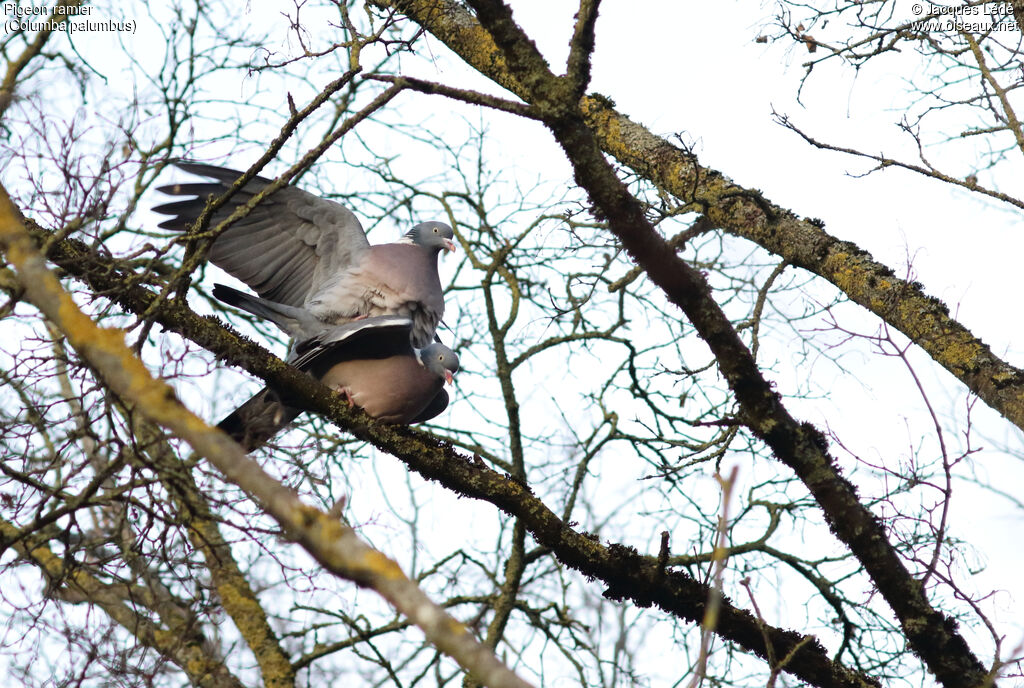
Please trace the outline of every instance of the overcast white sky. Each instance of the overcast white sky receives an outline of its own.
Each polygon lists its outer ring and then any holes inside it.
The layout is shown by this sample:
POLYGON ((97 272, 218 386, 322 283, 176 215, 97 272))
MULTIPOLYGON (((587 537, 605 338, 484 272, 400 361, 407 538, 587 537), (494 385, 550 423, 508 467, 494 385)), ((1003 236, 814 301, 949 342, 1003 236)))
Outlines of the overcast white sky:
MULTIPOLYGON (((865 162, 814 149, 772 120, 773 108, 818 138, 839 145, 913 158, 911 143, 896 125, 907 99, 903 78, 919 66, 913 55, 887 57, 886 68, 867 67, 858 74, 838 65, 819 69, 804 88, 802 105, 795 100, 806 52, 800 48, 754 42, 773 9, 772 3, 604 0, 597 26, 597 45, 591 90, 612 97, 619 111, 664 136, 678 134, 692 143, 701 161, 798 215, 821 218, 832 235, 855 242, 900 274, 911 260, 913 275, 965 325, 1011 363, 1024 366, 1019 298, 1020 260, 1024 246, 1018 212, 908 172, 892 170, 857 179, 846 173, 866 170, 865 162)), ((920 399, 911 394, 908 373, 895 362, 864 356, 856 377, 835 377, 832 398, 790 402, 794 415, 836 431, 852 448, 881 460, 892 460, 891 448, 917 445, 920 429, 908 430, 904 417, 922 413, 920 399)), ((992 610, 1011 638, 1024 639, 1024 590, 1020 586, 1024 547, 1018 546, 1021 517, 1002 502, 974 492, 974 498, 957 500, 952 518, 956 534, 974 543, 987 559, 990 570, 979 574, 978 589, 1000 587, 1008 591, 994 598, 992 610)), ((492 158, 528 177, 541 173, 551 180, 572 178, 563 157, 540 124, 487 114, 494 137, 503 149, 492 158)), ((563 65, 576 4, 571 2, 516 2, 515 15, 557 70, 563 65)), ((427 36, 435 60, 403 58, 408 73, 456 85, 494 91, 493 85, 447 56, 442 44, 427 36)), ((952 377, 925 364, 926 357, 914 354, 933 402, 943 417, 962 407, 965 390, 952 377)), ((1003 443, 1020 452, 1020 435, 980 403, 976 408, 976 444, 1003 443)), ((1023 483, 1022 462, 992 450, 978 457, 979 465, 1008 487, 1023 483)), ((463 523, 481 508, 467 501, 446 500, 429 518, 440 533, 463 523)), ((82 51, 110 80, 129 66, 117 63, 118 53, 104 54, 102 41, 96 36, 81 40, 82 51)), ((782 342, 772 353, 784 364, 773 375, 783 390, 796 388, 801 376, 811 374, 804 362, 788 355, 782 342)), ((1018 195, 1024 167, 1017 162, 1014 176, 1004 169, 1001 179, 1018 195)), ((269 4, 245 12, 275 13, 276 6, 269 4)), ((866 317, 854 321, 870 332, 875 321, 866 317)), ((252 160, 225 160, 221 163, 241 167, 252 160)), ((836 375, 820 365, 813 374, 836 375)))
MULTIPOLYGON (((808 133, 829 143, 914 160, 913 142, 896 126, 908 101, 905 78, 922 67, 914 54, 889 56, 857 73, 839 64, 820 66, 804 88, 801 103, 795 100, 807 53, 802 47, 755 43, 775 6, 768 2, 634 2, 606 0, 600 10, 591 90, 613 98, 618 110, 659 134, 690 141, 703 164, 719 170, 742 185, 759 189, 772 201, 802 216, 822 218, 831 234, 854 242, 902 275, 912 263, 912 274, 930 293, 946 302, 954 315, 1000 355, 1019 365, 1024 364, 1018 302, 1020 259, 1024 247, 1018 211, 894 168, 859 179, 849 175, 869 169, 867 163, 840 154, 816 150, 772 119, 772 110, 788 116, 808 133)), ((770 375, 784 389, 796 389, 802 375, 835 375, 829 398, 788 402, 796 416, 835 431, 851 449, 882 462, 899 461, 921 442, 920 416, 924 409, 905 368, 896 361, 853 355, 855 376, 841 377, 826 366, 809 367, 779 344, 774 352, 784 364, 770 375)), ((977 577, 978 589, 1008 589, 991 601, 993 614, 1007 624, 1006 632, 1024 639, 1024 593, 1014 572, 1024 571, 1024 547, 1009 546, 1021 524, 1019 514, 1001 502, 961 484, 952 515, 955 534, 975 544, 989 567, 977 577)), ((541 125, 487 112, 494 159, 526 178, 539 173, 549 180, 572 177, 563 156, 541 125)), ((563 67, 575 3, 514 3, 515 15, 557 71, 563 67)), ((459 86, 500 93, 493 84, 448 56, 444 46, 428 35, 429 59, 402 58, 406 73, 459 86)), ((961 384, 912 350, 912 357, 940 417, 952 416, 962 410, 966 394, 961 384)), ((992 446, 990 439, 1020 451, 1020 435, 982 404, 975 406, 975 445, 992 446)), ((1001 484, 1021 484, 1022 462, 991 450, 976 459, 1001 484)), ((874 330, 878 321, 851 308, 843 311, 865 334, 874 330)), ((434 514, 441 532, 465 517, 458 509, 434 514)), ((1024 165, 1015 162, 1016 176, 1003 169, 1001 183, 1024 180, 1024 165)), ((425 96, 409 96, 442 113, 447 106, 425 96)), ((751 477, 750 466, 743 466, 741 481, 751 477)), ((970 171, 971 159, 964 158, 961 169, 970 171)))
MULTIPOLYGON (((893 55, 856 73, 846 66, 819 67, 803 90, 802 105, 795 100, 807 52, 800 47, 755 43, 775 3, 739 2, 702 3, 694 2, 638 3, 608 0, 601 5, 591 90, 612 97, 619 111, 661 135, 679 134, 692 143, 702 163, 722 172, 744 186, 760 189, 769 199, 801 216, 822 218, 831 234, 854 242, 902 275, 911 261, 913 274, 930 293, 948 304, 954 316, 1012 364, 1024 365, 1024 328, 1020 314, 1020 276, 1024 239, 1019 211, 905 171, 890 169, 861 179, 848 175, 870 169, 864 161, 815 149, 773 121, 772 110, 789 116, 810 135, 830 143, 914 161, 913 141, 896 126, 907 103, 906 77, 922 67, 916 55, 893 55)), ((849 445, 883 461, 897 460, 890 448, 913 446, 919 439, 904 421, 924 408, 917 397, 892 391, 909 389, 910 376, 900 364, 871 357, 859 370, 860 381, 836 378, 834 399, 788 402, 797 416, 836 431, 849 445)), ((1006 504, 960 484, 952 517, 956 533, 979 547, 989 568, 978 575, 977 587, 1008 589, 995 597, 994 613, 1005 625, 1010 645, 1024 638, 1024 591, 1019 574, 1024 568, 1024 548, 1019 545, 1020 514, 1006 504)), ((515 15, 556 69, 564 65, 574 3, 516 3, 515 15)), ((960 382, 914 355, 937 412, 944 416, 962 409, 966 395, 960 382)), ((1021 452, 1020 433, 982 404, 975 405, 975 445, 993 447, 993 439, 1021 452)), ((978 457, 979 466, 1004 486, 1021 485, 1024 479, 1021 461, 991 450, 978 457)), ((551 155, 551 166, 565 165, 555 147, 509 147, 522 166, 537 167, 537 155, 551 155)), ((1020 195, 1024 164, 1016 160, 999 178, 1006 191, 1020 195)), ((796 376, 809 374, 804 366, 786 372, 796 376)), ((870 318, 863 320, 865 333, 874 329, 870 318)), ((965 158, 960 169, 969 171, 973 159, 965 158)), ((909 1, 902 9, 909 20, 909 1)))

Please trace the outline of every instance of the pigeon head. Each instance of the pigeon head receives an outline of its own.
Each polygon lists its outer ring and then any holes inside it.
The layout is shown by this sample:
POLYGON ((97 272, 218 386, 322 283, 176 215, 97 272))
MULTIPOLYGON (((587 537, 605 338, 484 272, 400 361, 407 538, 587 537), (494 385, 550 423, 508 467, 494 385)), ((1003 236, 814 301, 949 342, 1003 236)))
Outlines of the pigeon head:
POLYGON ((428 249, 454 251, 456 247, 453 240, 454 234, 453 229, 445 223, 433 221, 416 224, 406 235, 406 238, 416 244, 428 249))
POLYGON ((445 345, 435 342, 420 350, 419 355, 420 361, 427 370, 444 379, 449 385, 453 383, 454 375, 459 369, 459 360, 457 354, 445 345))

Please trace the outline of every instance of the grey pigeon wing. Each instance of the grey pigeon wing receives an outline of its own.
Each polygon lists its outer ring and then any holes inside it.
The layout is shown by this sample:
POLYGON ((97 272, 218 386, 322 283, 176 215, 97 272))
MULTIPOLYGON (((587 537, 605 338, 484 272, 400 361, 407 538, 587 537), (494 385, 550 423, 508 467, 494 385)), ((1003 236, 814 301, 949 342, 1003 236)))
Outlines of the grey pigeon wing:
MULTIPOLYGON (((317 291, 323 276, 356 261, 369 245, 361 225, 353 213, 342 205, 319 197, 292 186, 286 186, 262 201, 244 218, 233 224, 214 241, 209 257, 212 262, 250 286, 262 297, 281 304, 302 307, 309 293, 317 291)), ((165 204, 152 208, 156 212, 173 216, 158 226, 168 229, 184 230, 199 217, 210 195, 218 196, 226 192, 242 173, 230 169, 189 162, 179 162, 175 165, 189 173, 214 179, 214 183, 194 183, 165 186, 157 189, 171 196, 196 196, 190 199, 165 204)), ((262 177, 254 177, 211 217, 211 227, 228 218, 237 208, 246 204, 272 181, 262 177)))

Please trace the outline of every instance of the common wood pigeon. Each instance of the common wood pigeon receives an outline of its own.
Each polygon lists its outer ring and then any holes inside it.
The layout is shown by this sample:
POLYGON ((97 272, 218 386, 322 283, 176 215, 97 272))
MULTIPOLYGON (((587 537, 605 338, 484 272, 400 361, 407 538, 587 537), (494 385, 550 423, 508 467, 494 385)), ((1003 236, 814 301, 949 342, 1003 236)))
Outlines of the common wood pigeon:
MULTIPOLYGON (((278 304, 299 308, 328 325, 338 325, 366 316, 401 315, 413 320, 411 336, 414 347, 424 347, 432 341, 444 309, 443 295, 437 269, 437 258, 441 249, 455 251, 454 232, 449 225, 434 221, 417 224, 397 242, 371 246, 357 217, 345 206, 287 185, 266 198, 247 215, 215 238, 208 257, 212 262, 254 289, 260 296, 278 304)), ((153 207, 154 212, 173 216, 158 227, 183 231, 200 216, 210 197, 222 195, 243 174, 235 170, 181 160, 174 165, 187 172, 216 180, 212 182, 176 184, 158 188, 167 195, 195 197, 153 207)), ((256 176, 211 216, 211 226, 218 224, 272 182, 256 176)))
MULTIPOLYGON (((317 333, 304 338, 297 337, 288 358, 289 363, 309 373, 345 396, 351 404, 361 407, 372 417, 385 422, 400 424, 423 422, 439 415, 448 405, 449 397, 443 386, 445 382, 451 384, 459 366, 457 354, 439 342, 415 351, 410 343, 411 320, 403 316, 373 316, 344 324, 323 328, 317 333)), ((277 390, 267 387, 260 391, 217 425, 250 451, 261 445, 293 421, 303 410, 298 401, 277 390)), ((214 295, 222 301, 264 317, 264 313, 276 314, 277 308, 300 310, 266 301, 222 285, 216 285, 214 295)))

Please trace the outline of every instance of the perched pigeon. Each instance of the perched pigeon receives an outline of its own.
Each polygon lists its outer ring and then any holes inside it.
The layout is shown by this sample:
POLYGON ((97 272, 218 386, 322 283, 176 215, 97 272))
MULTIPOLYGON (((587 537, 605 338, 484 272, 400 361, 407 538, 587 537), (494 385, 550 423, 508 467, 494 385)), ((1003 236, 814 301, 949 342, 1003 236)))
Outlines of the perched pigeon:
MULTIPOLYGON (((338 325, 366 316, 399 315, 412 319, 412 345, 422 348, 432 341, 445 306, 436 264, 440 250, 455 250, 452 227, 440 222, 419 223, 397 242, 371 246, 356 216, 344 206, 287 185, 260 203, 245 217, 217 236, 208 255, 212 262, 253 288, 260 296, 278 304, 304 309, 310 316, 328 325, 338 325)), ((156 206, 154 212, 173 216, 158 227, 183 231, 200 216, 210 197, 224 194, 243 173, 230 169, 190 162, 175 162, 176 166, 187 172, 217 181, 171 185, 158 188, 167 195, 195 197, 156 206)), ((272 182, 256 176, 212 216, 212 228, 272 182)))
MULTIPOLYGON (((459 367, 457 355, 443 344, 433 343, 420 350, 414 350, 410 343, 411 320, 403 316, 375 316, 323 329, 318 333, 304 338, 297 337, 288 358, 289 363, 319 379, 378 420, 400 424, 424 422, 440 414, 448 405, 449 397, 442 384, 451 382, 459 367)), ((249 450, 260 446, 296 418, 302 411, 297 402, 268 387, 257 393, 217 425, 249 450)), ((278 309, 288 312, 300 310, 254 297, 218 284, 213 293, 221 300, 277 322, 278 309)))

